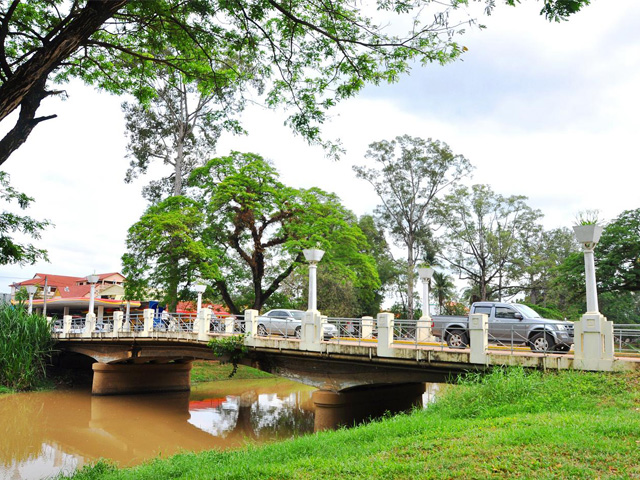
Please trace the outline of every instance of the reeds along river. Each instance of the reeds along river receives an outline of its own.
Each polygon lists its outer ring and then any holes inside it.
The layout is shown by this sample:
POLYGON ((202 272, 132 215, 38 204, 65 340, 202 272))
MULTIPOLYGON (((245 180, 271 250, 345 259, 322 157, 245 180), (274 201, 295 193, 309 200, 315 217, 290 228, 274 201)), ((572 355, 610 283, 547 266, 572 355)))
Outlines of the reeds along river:
MULTIPOLYGON (((314 407, 311 398, 314 388, 279 378, 254 380, 235 380, 200 384, 187 393, 99 397, 91 396, 89 388, 60 391, 25 393, 0 397, 0 479, 41 479, 63 471, 68 473, 99 458, 107 458, 122 466, 132 466, 159 455, 164 457, 183 451, 236 448, 249 442, 262 443, 314 432, 314 407)), ((425 401, 430 398, 437 386, 428 385, 425 401)))

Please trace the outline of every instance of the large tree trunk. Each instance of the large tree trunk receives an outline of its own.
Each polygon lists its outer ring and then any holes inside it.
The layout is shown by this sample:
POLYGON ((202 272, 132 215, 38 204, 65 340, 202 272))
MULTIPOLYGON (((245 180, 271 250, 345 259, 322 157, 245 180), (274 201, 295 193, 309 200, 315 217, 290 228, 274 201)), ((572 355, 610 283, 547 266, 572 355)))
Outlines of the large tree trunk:
MULTIPOLYGON (((48 76, 63 62, 76 52, 104 23, 126 4, 130 0, 89 0, 79 15, 75 18, 52 39, 46 43, 26 62, 19 67, 0 87, 0 122, 20 106, 24 111, 21 121, 23 126, 10 132, 11 138, 0 142, 0 166, 4 163, 7 159, 26 139, 35 125, 43 119, 35 119, 34 101, 42 94, 48 76)), ((36 107, 40 104, 38 99, 36 107)))

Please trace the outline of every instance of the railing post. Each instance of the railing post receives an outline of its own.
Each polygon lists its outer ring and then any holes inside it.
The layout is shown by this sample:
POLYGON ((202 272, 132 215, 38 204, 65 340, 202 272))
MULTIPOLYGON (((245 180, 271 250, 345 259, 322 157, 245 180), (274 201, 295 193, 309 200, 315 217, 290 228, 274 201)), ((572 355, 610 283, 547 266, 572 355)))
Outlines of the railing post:
POLYGON ((112 336, 114 337, 118 337, 123 325, 123 316, 124 316, 123 312, 119 311, 115 311, 113 314, 113 329, 112 336))
POLYGON ((301 326, 300 349, 308 351, 321 351, 321 338, 323 334, 322 325, 323 319, 319 311, 315 310, 307 310, 303 315, 301 326))
POLYGON ((211 320, 213 311, 209 308, 204 308, 200 310, 199 318, 200 322, 198 332, 198 340, 201 341, 205 341, 205 342, 209 340, 209 336, 211 320))
POLYGON ((484 314, 469 314, 470 357, 469 359, 470 363, 487 365, 488 334, 488 315, 484 314))
POLYGON ((391 313, 381 313, 377 315, 378 335, 378 339, 377 352, 379 357, 394 357, 394 352, 392 348, 394 329, 394 315, 391 313))
POLYGON ((363 316, 361 320, 361 339, 373 339, 373 317, 369 316, 363 316))
POLYGON ((251 338, 257 337, 257 324, 258 326, 257 318, 259 314, 258 310, 251 309, 247 309, 249 310, 245 310, 245 334, 251 338))
POLYGON ((236 318, 233 316, 227 316, 220 320, 223 322, 224 326, 224 333, 229 334, 233 334, 235 325, 236 318))
POLYGON ((85 326, 83 330, 82 337, 91 338, 92 334, 95 329, 96 320, 96 316, 94 313, 88 312, 85 318, 85 326))
POLYGON ((152 337, 154 317, 155 311, 152 309, 143 309, 143 318, 144 322, 143 327, 142 337, 152 337))
POLYGON ((63 325, 62 336, 67 337, 69 336, 72 324, 72 316, 70 315, 64 315, 63 318, 63 325))
POLYGON ((598 313, 585 313, 579 321, 575 323, 574 332, 574 367, 583 370, 604 371, 609 371, 613 370, 614 354, 613 322, 609 321, 602 315, 598 313))

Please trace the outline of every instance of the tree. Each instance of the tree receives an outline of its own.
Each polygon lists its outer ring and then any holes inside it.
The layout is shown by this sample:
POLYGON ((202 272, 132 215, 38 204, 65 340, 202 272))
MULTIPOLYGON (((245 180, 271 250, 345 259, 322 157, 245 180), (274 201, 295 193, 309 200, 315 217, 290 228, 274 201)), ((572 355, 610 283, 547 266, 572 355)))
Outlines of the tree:
MULTIPOLYGON (((31 237, 35 239, 40 239, 42 230, 52 224, 47 220, 38 221, 28 216, 21 216, 4 209, 0 215, 0 265, 6 265, 16 263, 20 265, 33 264, 40 259, 48 260, 47 251, 36 247, 32 244, 19 243, 11 236, 17 233, 31 237)), ((8 204, 15 201, 22 210, 26 209, 33 202, 33 198, 17 191, 9 184, 9 174, 0 171, 0 199, 8 204)))
POLYGON ((455 285, 450 276, 442 272, 434 271, 432 279, 433 280, 432 285, 430 290, 437 300, 440 315, 444 312, 445 306, 446 304, 451 302, 456 293, 455 285))
POLYGON ((352 214, 342 206, 336 196, 316 188, 306 190, 288 187, 280 182, 277 171, 258 155, 234 152, 229 156, 215 158, 193 172, 190 178, 190 186, 198 187, 196 195, 206 215, 206 228, 203 233, 204 243, 220 252, 212 261, 218 270, 213 279, 215 289, 233 313, 239 313, 243 304, 259 310, 293 272, 304 263, 302 249, 316 246, 326 250, 322 264, 332 264, 344 278, 349 279, 359 291, 359 297, 368 295, 379 286, 374 260, 366 252, 368 245, 352 214))
POLYGON ((148 85, 153 89, 154 95, 147 103, 137 103, 125 102, 122 107, 125 114, 129 142, 127 146, 131 162, 124 181, 128 183, 142 174, 146 174, 149 166, 155 160, 160 160, 166 165, 170 165, 172 170, 169 176, 153 181, 143 189, 143 196, 151 202, 158 202, 169 195, 178 196, 184 193, 183 184, 193 169, 203 163, 202 159, 207 158, 214 150, 222 129, 236 130, 240 129, 229 117, 239 108, 233 100, 233 91, 231 87, 218 89, 210 92, 201 91, 197 82, 189 83, 181 75, 159 68, 159 78, 148 85))
MULTIPOLYGON (((35 126, 56 115, 36 116, 42 99, 64 93, 50 88, 49 82, 63 83, 75 77, 114 93, 130 92, 145 102, 153 95, 144 81, 155 76, 154 65, 160 65, 206 83, 205 91, 221 85, 259 84, 269 85, 265 98, 268 106, 283 104, 298 109, 289 119, 290 126, 310 141, 320 141, 319 130, 327 109, 340 100, 355 95, 365 84, 392 81, 408 70, 411 61, 446 63, 458 57, 463 49, 453 38, 461 24, 455 21, 449 22, 449 12, 461 4, 460 0, 451 0, 449 5, 429 0, 377 2, 377 9, 405 20, 415 16, 405 36, 386 34, 385 24, 377 25, 346 0, 335 2, 311 2, 295 0, 284 3, 268 0, 258 2, 206 0, 95 0, 62 2, 55 0, 10 0, 0 6, 0 121, 19 108, 18 120, 0 142, 0 165, 25 141, 35 126), (427 6, 442 6, 438 13, 427 6)), ((545 0, 543 12, 550 19, 567 18, 590 0, 545 0)), ((495 0, 485 0, 489 12, 495 0)), ((507 4, 516 4, 515 0, 505 0, 507 4)))
POLYGON ((533 304, 547 306, 548 302, 554 303, 550 296, 552 288, 551 284, 555 269, 560 265, 573 253, 577 252, 577 246, 573 232, 566 228, 558 228, 547 231, 543 229, 541 225, 533 225, 525 232, 521 232, 517 246, 518 250, 510 269, 510 278, 518 279, 518 288, 526 294, 527 300, 533 304))
POLYGON ((640 209, 628 210, 623 212, 605 227, 595 251, 596 269, 599 290, 603 292, 640 291, 640 209))
POLYGON ((211 278, 216 274, 214 260, 218 252, 206 246, 202 241, 202 232, 204 225, 204 216, 195 200, 180 196, 169 198, 149 207, 138 222, 129 229, 126 241, 127 252, 122 256, 123 272, 127 279, 125 286, 127 299, 141 299, 155 296, 168 306, 171 311, 175 311, 178 301, 190 298, 192 285, 201 278, 211 278))
POLYGON ((525 203, 526 197, 522 196, 505 197, 495 193, 486 185, 473 185, 471 189, 464 187, 457 188, 440 203, 440 221, 446 229, 444 237, 445 258, 459 274, 461 279, 469 280, 477 289, 479 300, 487 300, 489 291, 493 290, 501 300, 502 291, 515 289, 513 285, 504 285, 503 279, 508 278, 508 273, 516 258, 520 235, 526 235, 534 226, 541 213, 532 209, 525 203))
POLYGON ((407 135, 398 137, 394 140, 377 142, 370 145, 366 157, 376 162, 378 168, 354 166, 357 177, 369 182, 382 202, 375 210, 379 222, 388 229, 396 245, 405 247, 407 252, 407 306, 409 319, 413 319, 413 294, 416 264, 426 246, 431 243, 432 230, 428 221, 433 213, 433 202, 437 195, 455 185, 457 181, 471 172, 471 164, 461 155, 454 155, 445 143, 429 139, 425 140, 407 135))

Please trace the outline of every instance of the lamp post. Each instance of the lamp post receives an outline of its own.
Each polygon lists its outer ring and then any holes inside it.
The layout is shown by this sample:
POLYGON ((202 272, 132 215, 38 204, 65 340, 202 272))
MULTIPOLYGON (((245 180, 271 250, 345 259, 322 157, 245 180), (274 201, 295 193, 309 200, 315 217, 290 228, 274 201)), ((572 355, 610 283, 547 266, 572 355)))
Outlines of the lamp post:
POLYGON ((434 269, 430 267, 418 267, 418 272, 423 284, 423 312, 421 318, 426 319, 430 318, 429 307, 429 288, 428 284, 429 280, 433 277, 434 269))
POLYGON ((95 287, 95 285, 98 281, 99 280, 99 276, 95 274, 91 275, 86 276, 88 282, 89 282, 91 287, 90 294, 90 300, 88 312, 89 313, 93 314, 94 312, 95 287))
POLYGON ((583 248, 585 268, 585 274, 587 309, 587 313, 598 313, 599 311, 595 271, 594 250, 599 240, 603 230, 603 227, 596 224, 590 224, 588 225, 579 225, 573 227, 576 238, 583 248))
POLYGON ((317 287, 316 278, 317 264, 322 258, 325 252, 319 249, 305 249, 303 252, 305 258, 309 263, 309 286, 308 309, 313 311, 317 310, 317 287))
POLYGON ((202 304, 202 296, 206 289, 206 285, 198 284, 194 286, 194 290, 196 291, 198 296, 197 303, 197 315, 200 315, 202 304))
POLYGON ((27 292, 29 295, 28 314, 32 313, 33 306, 33 302, 34 294, 35 294, 37 290, 37 286, 35 285, 27 285, 26 288, 27 292))

